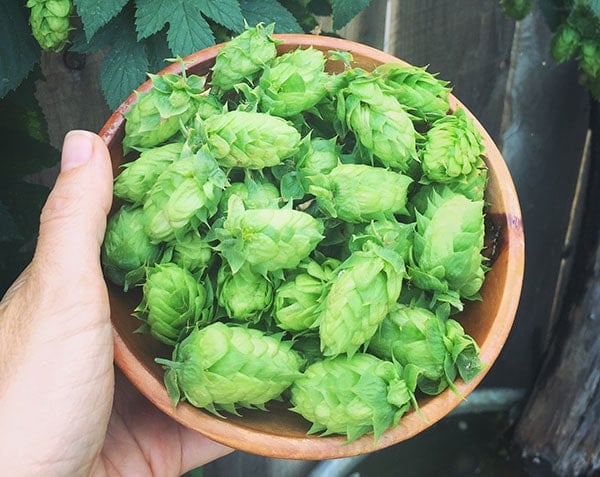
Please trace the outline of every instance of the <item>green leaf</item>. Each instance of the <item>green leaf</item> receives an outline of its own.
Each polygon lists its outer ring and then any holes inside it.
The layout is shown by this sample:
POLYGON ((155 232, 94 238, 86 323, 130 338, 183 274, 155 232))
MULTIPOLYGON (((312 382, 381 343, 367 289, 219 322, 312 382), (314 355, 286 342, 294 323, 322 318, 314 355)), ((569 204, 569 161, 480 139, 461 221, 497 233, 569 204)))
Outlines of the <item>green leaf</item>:
POLYGON ((169 46, 174 55, 178 55, 183 57, 196 51, 201 50, 214 44, 215 40, 209 25, 199 12, 196 0, 178 0, 170 3, 171 9, 169 21, 170 25, 167 37, 169 46))
POLYGON ((298 23, 295 17, 285 8, 278 2, 274 0, 241 0, 240 3, 242 14, 249 25, 253 26, 259 23, 264 23, 266 24, 275 23, 275 33, 299 33, 303 32, 302 28, 298 23))
POLYGON ((198 6, 203 14, 215 22, 236 33, 241 33, 244 29, 244 20, 238 0, 198 0, 198 6))
POLYGON ((0 3, 0 47, 0 98, 4 97, 8 92, 14 90, 28 74, 39 60, 40 50, 31 33, 27 18, 27 11, 23 2, 16 0, 5 0, 0 3))
POLYGON ((149 63, 149 71, 157 73, 171 63, 167 60, 173 56, 167 44, 166 28, 147 38, 144 42, 145 42, 149 63))
POLYGON ((121 11, 129 0, 74 0, 74 4, 77 8, 77 13, 81 18, 88 41, 92 38, 99 29, 105 25, 121 11))
POLYGON ((137 37, 133 27, 133 13, 129 12, 130 22, 123 21, 123 27, 113 38, 113 46, 102 61, 100 76, 100 84, 107 103, 111 109, 116 109, 145 79, 150 67, 145 45, 137 41, 137 37))
POLYGON ((127 8, 122 10, 120 14, 115 17, 108 23, 100 29, 88 40, 84 31, 80 29, 75 32, 72 38, 72 44, 69 50, 85 54, 94 52, 106 47, 112 45, 115 39, 120 37, 123 31, 130 30, 132 21, 130 9, 127 8))
POLYGON ((161 0, 136 0, 135 22, 138 35, 138 39, 143 39, 160 31, 170 19, 173 8, 172 3, 161 0))
POLYGON ((304 198, 305 192, 301 182, 298 174, 295 170, 291 172, 289 172, 282 177, 280 186, 282 197, 288 200, 299 199, 304 198))
POLYGON ((333 22, 333 29, 338 30, 346 25, 357 15, 369 5, 370 0, 357 0, 353 1, 343 0, 332 0, 333 22))

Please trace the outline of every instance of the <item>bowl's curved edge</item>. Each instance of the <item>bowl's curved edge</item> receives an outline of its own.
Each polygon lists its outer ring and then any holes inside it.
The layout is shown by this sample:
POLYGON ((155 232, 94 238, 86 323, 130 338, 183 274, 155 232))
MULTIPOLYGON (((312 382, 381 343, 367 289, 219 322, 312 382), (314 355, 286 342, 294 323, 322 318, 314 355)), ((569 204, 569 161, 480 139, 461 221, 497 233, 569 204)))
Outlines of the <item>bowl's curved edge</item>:
MULTIPOLYGON (((495 319, 486 339, 493 340, 485 346, 481 358, 488 367, 469 383, 456 382, 459 396, 448 389, 433 399, 427 399, 418 412, 413 411, 403 416, 397 426, 387 431, 375 443, 372 435, 366 435, 347 445, 343 436, 319 437, 315 436, 291 437, 269 433, 241 425, 239 421, 218 418, 184 403, 173 408, 163 384, 150 369, 140 364, 113 326, 116 364, 137 389, 158 408, 175 419, 217 442, 239 450, 274 458, 315 460, 348 457, 382 449, 412 437, 443 417, 462 402, 462 396, 467 396, 481 381, 499 355, 500 351, 510 332, 518 306, 524 270, 524 238, 520 206, 511 176, 498 148, 477 119, 457 98, 451 95, 451 107, 461 107, 476 123, 483 135, 488 156, 495 157, 494 171, 499 181, 506 185, 500 198, 506 215, 503 225, 508 254, 504 259, 507 265, 506 275, 513 278, 504 287, 503 293, 516 298, 502 301, 495 315, 505 319, 495 319)), ((374 66, 386 62, 408 63, 389 54, 366 45, 342 39, 301 34, 279 34, 274 36, 283 42, 283 46, 311 46, 329 49, 349 50, 355 55, 372 60, 374 66)), ((124 115, 137 98, 135 91, 113 113, 100 131, 100 135, 110 148, 123 137, 124 115)), ((186 65, 211 64, 222 43, 183 58, 186 65)), ((170 65, 159 73, 181 73, 181 62, 170 65)), ((150 81, 146 81, 136 91, 147 91, 151 86, 150 81)))

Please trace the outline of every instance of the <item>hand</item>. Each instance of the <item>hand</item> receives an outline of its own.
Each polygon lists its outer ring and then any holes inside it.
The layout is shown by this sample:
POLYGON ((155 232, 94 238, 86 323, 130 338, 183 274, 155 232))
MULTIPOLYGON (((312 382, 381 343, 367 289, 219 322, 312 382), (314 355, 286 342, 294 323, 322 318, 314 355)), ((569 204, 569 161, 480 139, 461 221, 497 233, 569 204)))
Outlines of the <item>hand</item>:
POLYGON ((112 173, 107 147, 97 135, 83 131, 72 131, 65 137, 60 174, 41 214, 39 238, 33 260, 8 291, 0 304, 0 475, 178 475, 227 453, 231 450, 177 424, 144 399, 113 366, 113 346, 107 290, 102 274, 99 256, 112 196, 112 173))

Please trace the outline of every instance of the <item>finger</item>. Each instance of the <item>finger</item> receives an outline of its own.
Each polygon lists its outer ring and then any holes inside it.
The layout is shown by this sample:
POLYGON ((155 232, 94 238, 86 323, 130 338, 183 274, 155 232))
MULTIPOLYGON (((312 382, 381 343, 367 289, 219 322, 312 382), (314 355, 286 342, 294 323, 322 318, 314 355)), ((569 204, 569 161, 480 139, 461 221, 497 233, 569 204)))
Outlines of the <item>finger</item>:
POLYGON ((106 225, 106 217, 111 204, 112 192, 112 173, 109 154, 106 146, 100 137, 88 131, 71 131, 66 135, 63 146, 60 173, 41 214, 39 236, 34 261, 36 265, 52 271, 54 275, 76 277, 90 266, 99 268, 99 253, 106 225))

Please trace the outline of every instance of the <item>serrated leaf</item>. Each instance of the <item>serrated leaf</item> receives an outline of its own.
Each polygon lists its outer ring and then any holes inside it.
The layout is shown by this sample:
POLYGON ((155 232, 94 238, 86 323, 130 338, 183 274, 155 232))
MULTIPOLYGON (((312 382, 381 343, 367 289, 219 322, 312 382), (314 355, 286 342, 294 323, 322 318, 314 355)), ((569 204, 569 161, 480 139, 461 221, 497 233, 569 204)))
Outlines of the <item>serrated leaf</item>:
POLYGON ((304 31, 290 11, 285 8, 278 2, 274 0, 241 0, 240 3, 242 14, 248 24, 251 26, 261 23, 268 24, 275 23, 275 33, 300 33, 304 31))
POLYGON ((88 41, 92 38, 99 29, 105 25, 120 12, 127 5, 128 0, 74 0, 74 4, 77 9, 77 13, 81 18, 88 41))
POLYGON ((356 0, 352 1, 344 0, 332 0, 333 24, 333 29, 338 30, 346 25, 357 15, 370 4, 370 0, 356 0))
POLYGON ((5 0, 0 3, 0 47, 0 99, 16 88, 28 74, 39 60, 40 54, 39 46, 32 36, 27 17, 27 11, 23 2, 16 0, 5 0))
POLYGON ((241 33, 244 28, 244 20, 238 0, 198 0, 198 6, 204 15, 215 22, 236 33, 241 33))
POLYGON ((138 42, 133 24, 133 13, 129 14, 130 22, 123 22, 124 26, 113 39, 113 45, 102 61, 100 76, 100 84, 105 98, 109 107, 114 110, 144 81, 149 70, 149 62, 144 43, 138 42))
POLYGON ((136 0, 135 22, 138 35, 138 40, 146 38, 156 33, 162 29, 169 20, 172 9, 172 4, 163 0, 136 0))
POLYGON ((169 21, 170 26, 167 36, 167 40, 170 48, 174 55, 185 56, 208 47, 215 43, 215 38, 209 25, 199 12, 196 0, 179 0, 171 3, 171 13, 169 21))
POLYGON ((76 52, 85 54, 95 52, 108 46, 112 45, 115 39, 121 36, 122 31, 127 31, 131 29, 132 16, 131 9, 125 8, 115 17, 108 23, 96 32, 93 37, 88 40, 83 30, 76 30, 72 37, 72 43, 69 49, 76 52))
POLYGON ((167 60, 173 56, 168 46, 166 28, 164 29, 144 40, 146 48, 149 64, 149 71, 156 73, 158 72, 170 64, 167 60))

